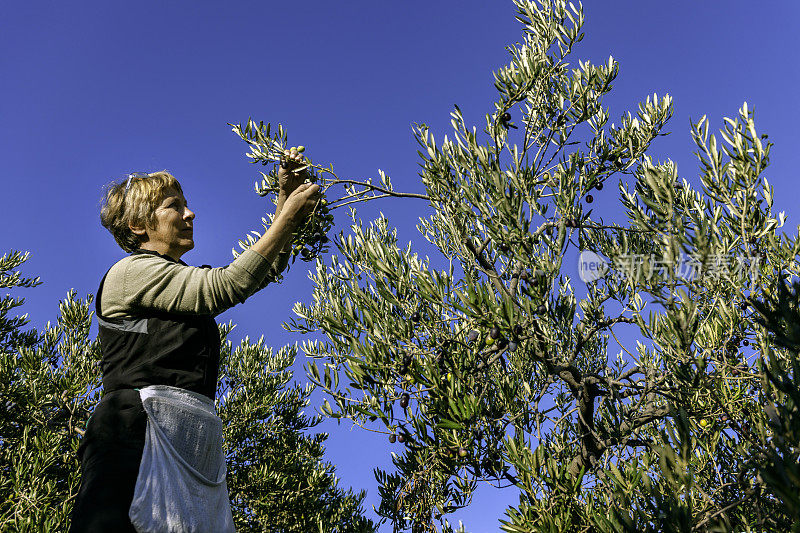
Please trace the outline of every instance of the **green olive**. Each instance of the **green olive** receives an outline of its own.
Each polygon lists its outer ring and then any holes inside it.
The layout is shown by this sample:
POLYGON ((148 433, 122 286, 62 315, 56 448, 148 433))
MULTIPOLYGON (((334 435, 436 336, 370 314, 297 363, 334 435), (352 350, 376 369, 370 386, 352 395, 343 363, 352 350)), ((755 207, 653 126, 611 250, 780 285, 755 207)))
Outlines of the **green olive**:
POLYGON ((297 152, 301 153, 305 151, 305 146, 301 145, 297 147, 297 152))

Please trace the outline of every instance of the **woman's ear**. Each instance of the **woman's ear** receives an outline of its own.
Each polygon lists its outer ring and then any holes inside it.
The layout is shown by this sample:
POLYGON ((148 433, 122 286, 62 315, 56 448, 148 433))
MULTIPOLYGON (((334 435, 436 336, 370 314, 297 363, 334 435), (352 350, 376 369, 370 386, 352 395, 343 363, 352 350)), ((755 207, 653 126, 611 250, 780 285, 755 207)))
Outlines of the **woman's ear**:
POLYGON ((146 228, 132 225, 133 224, 129 224, 129 228, 132 232, 135 235, 141 239, 139 240, 146 240, 147 234, 146 228))

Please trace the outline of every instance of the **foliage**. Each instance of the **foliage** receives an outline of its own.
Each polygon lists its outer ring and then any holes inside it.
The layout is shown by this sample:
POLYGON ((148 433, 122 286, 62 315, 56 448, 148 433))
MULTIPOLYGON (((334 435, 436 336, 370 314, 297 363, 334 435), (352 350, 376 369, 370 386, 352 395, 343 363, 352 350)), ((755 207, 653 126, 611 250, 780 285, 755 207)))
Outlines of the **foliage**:
MULTIPOLYGON (((671 97, 652 95, 612 125, 603 101, 618 73, 617 62, 569 64, 569 56, 582 37, 583 8, 561 0, 514 0, 523 40, 508 48, 511 62, 495 73, 497 99, 481 134, 467 124, 458 106, 451 112, 453 132, 438 144, 426 124, 415 126, 431 215, 420 219, 418 230, 440 254, 432 260, 398 244, 397 233, 383 216, 365 225, 351 206, 352 231, 333 240, 338 252, 327 265, 317 260, 312 304, 298 303, 288 330, 325 336, 305 343, 309 378, 328 394, 321 412, 385 434, 398 447, 392 472, 376 471, 382 501, 378 512, 398 530, 447 531, 446 515, 469 504, 478 483, 515 485, 521 497, 501 521, 503 531, 784 531, 797 526, 797 351, 775 342, 776 335, 797 339, 796 319, 782 306, 783 322, 766 322, 760 299, 776 293, 777 274, 797 275, 800 242, 780 233, 786 217, 772 212, 774 191, 764 176, 772 145, 756 132, 752 113, 745 103, 735 119, 726 119, 719 144, 705 116, 691 127, 700 163, 699 189, 680 179, 672 161, 654 163, 646 152, 672 114, 671 97), (587 207, 605 186, 616 182, 625 223, 607 223, 587 207), (579 251, 590 252, 603 269, 585 272, 584 285, 575 288, 568 274, 579 251)), ((251 139, 254 152, 269 150, 266 139, 251 139)))
MULTIPOLYGON (((60 315, 55 325, 48 324, 41 334, 34 330, 22 331, 28 321, 26 316, 9 318, 8 312, 24 303, 22 298, 14 299, 7 293, 0 304, 0 440, 0 530, 25 532, 60 531, 65 529, 79 481, 80 469, 76 456, 79 438, 91 410, 99 398, 94 390, 99 384, 99 345, 88 337, 91 313, 88 301, 80 301, 72 290, 59 305, 60 315)), ((0 287, 9 289, 37 286, 40 278, 22 278, 17 268, 27 260, 28 253, 11 252, 0 257, 0 287)))
MULTIPOLYGON (((249 118, 245 126, 229 124, 237 135, 249 145, 251 151, 247 155, 254 164, 259 163, 264 166, 271 165, 269 173, 260 172, 263 180, 255 183, 255 192, 263 197, 279 191, 277 165, 282 163, 284 152, 288 149, 286 133, 280 124, 273 136, 270 124, 256 123, 249 118)), ((304 261, 310 261, 328 250, 328 240, 327 234, 333 224, 333 218, 327 200, 324 196, 306 220, 293 234, 291 251, 292 263, 299 254, 304 261)), ((309 158, 304 157, 305 165, 296 169, 296 172, 306 172, 306 182, 316 183, 324 172, 333 173, 333 168, 326 169, 313 164, 309 158)), ((261 237, 262 233, 258 231, 251 231, 243 240, 239 240, 239 248, 246 250, 261 237)), ((275 215, 268 212, 262 219, 262 231, 266 231, 272 223, 275 215)), ((324 178, 320 183, 324 192, 327 188, 324 178)), ((232 248, 232 252, 235 257, 241 253, 232 248)), ((277 197, 272 197, 273 203, 277 206, 277 197)))
MULTIPOLYGON (((263 345, 263 337, 253 344, 246 338, 233 351, 229 341, 223 345, 219 414, 224 423, 228 465, 228 486, 235 513, 236 531, 299 532, 320 531, 342 533, 375 531, 374 525, 364 517, 361 507, 365 494, 339 488, 333 465, 323 461, 325 434, 306 435, 307 431, 319 423, 320 417, 306 417, 302 411, 309 404, 310 386, 289 385, 292 375, 289 369, 296 357, 296 347, 284 347, 276 353, 263 345)), ((229 324, 220 328, 226 336, 233 327, 229 324)))
MULTIPOLYGON (((331 211, 355 203, 387 197, 425 197, 417 194, 396 192, 393 188, 390 177, 378 169, 380 185, 373 184, 371 178, 365 181, 342 179, 334 172, 332 163, 328 168, 316 164, 309 158, 304 155, 304 166, 297 168, 295 172, 306 172, 306 182, 317 183, 320 187, 323 197, 304 224, 294 232, 291 244, 292 263, 299 254, 304 261, 311 261, 329 250, 327 233, 333 225, 334 216, 331 211), (325 194, 334 186, 342 187, 343 191, 342 196, 334 200, 329 200, 325 194)), ((259 163, 263 166, 271 166, 268 173, 260 172, 262 180, 255 183, 255 192, 262 197, 279 192, 279 183, 277 165, 282 163, 284 152, 288 149, 287 134, 282 125, 278 125, 277 130, 273 132, 271 125, 249 119, 244 126, 231 124, 233 132, 248 144, 250 151, 247 155, 253 164, 259 163)), ((254 230, 238 243, 241 250, 246 250, 261 237, 261 232, 254 230)), ((274 219, 274 213, 267 213, 262 219, 262 231, 266 231, 274 219)), ((277 205, 277 197, 273 197, 272 202, 277 205)), ((239 252, 233 249, 233 255, 238 256, 239 252)))
MULTIPOLYGON (((55 326, 48 323, 43 332, 23 331, 27 317, 10 317, 8 312, 25 301, 6 295, 0 302, 0 496, 0 531, 65 531, 80 478, 80 466, 76 453, 87 419, 100 397, 99 342, 88 335, 93 313, 92 296, 80 300, 72 290, 59 305, 60 314, 55 326)), ((306 434, 319 420, 303 416, 302 411, 308 403, 309 388, 289 383, 296 350, 284 348, 275 355, 259 342, 253 345, 246 339, 233 350, 230 342, 223 343, 219 411, 224 423, 228 459, 229 485, 238 531, 302 532, 373 532, 374 526, 362 516, 363 495, 340 489, 332 466, 322 460, 325 434, 306 434)), ((35 287, 39 278, 23 278, 17 269, 28 259, 28 254, 13 252, 0 257, 0 288, 35 287)), ((219 326, 223 340, 234 326, 230 324, 219 326)))

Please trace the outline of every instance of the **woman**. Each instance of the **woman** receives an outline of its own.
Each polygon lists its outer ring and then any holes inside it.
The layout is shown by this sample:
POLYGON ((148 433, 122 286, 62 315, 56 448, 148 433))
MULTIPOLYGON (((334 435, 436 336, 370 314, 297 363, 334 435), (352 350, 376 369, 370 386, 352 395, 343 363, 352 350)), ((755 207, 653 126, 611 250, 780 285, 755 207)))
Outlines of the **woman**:
POLYGON ((78 452, 82 464, 81 483, 72 514, 71 532, 113 532, 136 531, 129 517, 136 488, 137 503, 148 500, 141 477, 148 473, 139 467, 150 454, 150 431, 148 417, 154 420, 152 410, 142 404, 143 391, 162 389, 185 394, 190 400, 213 407, 218 375, 220 340, 214 316, 242 301, 274 279, 287 263, 292 235, 320 199, 319 186, 305 182, 305 174, 294 172, 303 160, 295 148, 288 151, 278 173, 280 189, 274 222, 260 239, 225 268, 189 267, 179 258, 193 248, 193 213, 188 206, 179 182, 167 172, 131 175, 126 181, 112 186, 107 192, 100 220, 129 256, 114 264, 104 277, 97 294, 96 303, 101 349, 104 393, 89 422, 78 452))

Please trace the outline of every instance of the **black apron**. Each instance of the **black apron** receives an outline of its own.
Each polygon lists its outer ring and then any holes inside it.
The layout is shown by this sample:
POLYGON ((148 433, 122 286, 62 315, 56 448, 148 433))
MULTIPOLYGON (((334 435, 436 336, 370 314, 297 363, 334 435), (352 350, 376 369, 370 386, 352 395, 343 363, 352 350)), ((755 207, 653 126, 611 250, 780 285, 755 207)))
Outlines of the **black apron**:
MULTIPOLYGON (((139 316, 122 319, 105 318, 101 313, 101 295, 107 272, 100 284, 96 299, 96 311, 102 357, 103 397, 92 414, 78 450, 81 466, 81 483, 72 514, 71 532, 135 532, 128 517, 144 445, 147 420, 137 389, 150 385, 168 385, 194 391, 214 400, 219 369, 220 341, 219 331, 213 316, 184 315, 145 311, 139 316)), ((153 251, 137 250, 132 255, 146 253, 156 255, 173 262, 172 258, 153 251)))

